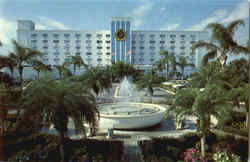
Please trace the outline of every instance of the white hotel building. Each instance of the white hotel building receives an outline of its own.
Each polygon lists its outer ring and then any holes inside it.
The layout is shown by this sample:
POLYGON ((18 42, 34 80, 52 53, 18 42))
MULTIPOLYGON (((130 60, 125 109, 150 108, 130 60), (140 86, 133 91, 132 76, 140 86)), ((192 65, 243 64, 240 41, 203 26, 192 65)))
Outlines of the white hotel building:
MULTIPOLYGON (((177 58, 181 56, 188 56, 189 62, 194 64, 197 68, 200 64, 203 52, 205 51, 197 50, 194 55, 191 55, 191 48, 192 44, 199 40, 208 40, 208 32, 204 31, 161 31, 163 30, 153 31, 133 30, 132 19, 130 18, 116 17, 110 19, 110 30, 35 30, 35 23, 29 20, 18 20, 17 41, 24 46, 36 49, 43 53, 43 59, 46 64, 54 65, 61 64, 71 56, 76 55, 81 56, 85 63, 91 66, 103 66, 111 64, 114 61, 120 61, 128 63, 140 68, 145 69, 153 64, 161 58, 160 53, 161 50, 167 50, 170 52, 174 52, 177 58)), ((186 69, 187 74, 196 69, 194 68, 186 69)))

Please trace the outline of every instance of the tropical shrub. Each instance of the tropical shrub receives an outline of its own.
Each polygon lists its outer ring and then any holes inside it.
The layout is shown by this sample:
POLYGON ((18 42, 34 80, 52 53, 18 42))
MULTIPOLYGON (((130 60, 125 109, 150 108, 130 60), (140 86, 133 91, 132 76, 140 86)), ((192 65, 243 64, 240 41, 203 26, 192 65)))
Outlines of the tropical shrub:
POLYGON ((237 155, 230 152, 226 150, 222 150, 218 148, 217 149, 216 153, 215 153, 213 158, 215 158, 213 159, 217 161, 215 162, 229 162, 227 161, 234 162, 241 162, 241 160, 240 156, 237 155))
POLYGON ((195 149, 196 148, 191 148, 189 149, 185 152, 184 153, 185 156, 184 159, 185 162, 205 162, 205 160, 203 156, 202 158, 200 151, 195 149))

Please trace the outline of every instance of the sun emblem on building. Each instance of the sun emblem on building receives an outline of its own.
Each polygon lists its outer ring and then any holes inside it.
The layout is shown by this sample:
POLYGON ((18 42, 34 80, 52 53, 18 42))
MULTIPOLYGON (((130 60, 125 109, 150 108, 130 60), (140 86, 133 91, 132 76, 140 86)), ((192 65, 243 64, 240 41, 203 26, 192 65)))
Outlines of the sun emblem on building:
POLYGON ((119 30, 117 30, 115 34, 116 39, 122 41, 126 39, 126 34, 125 30, 121 29, 119 30))

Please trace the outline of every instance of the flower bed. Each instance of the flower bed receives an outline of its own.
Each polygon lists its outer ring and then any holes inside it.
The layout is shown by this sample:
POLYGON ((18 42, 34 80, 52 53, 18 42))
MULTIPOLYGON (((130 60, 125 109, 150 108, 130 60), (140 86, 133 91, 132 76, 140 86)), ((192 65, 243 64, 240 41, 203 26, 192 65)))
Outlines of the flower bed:
MULTIPOLYGON (((165 160, 163 159, 167 159, 168 162, 176 162, 181 161, 183 162, 184 158, 184 152, 188 152, 188 149, 193 148, 197 149, 196 150, 196 151, 200 149, 200 140, 199 136, 194 133, 192 133, 183 136, 179 138, 172 138, 166 137, 154 138, 151 140, 144 140, 139 142, 140 146, 142 149, 142 153, 144 157, 145 162, 160 162, 165 160)), ((242 161, 246 160, 247 158, 248 142, 243 140, 237 140, 227 137, 219 137, 214 134, 211 133, 206 139, 206 162, 212 162, 213 156, 217 151, 217 148, 219 148, 227 151, 236 155, 240 156, 242 161)))
MULTIPOLYGON (((7 158, 12 158, 12 160, 16 160, 17 154, 22 157, 28 157, 30 161, 51 161, 55 162, 60 161, 59 144, 59 137, 54 135, 44 134, 35 134, 37 135, 32 135, 28 137, 21 138, 18 140, 10 142, 4 148, 7 158)), ((122 156, 123 150, 123 141, 109 141, 101 140, 87 139, 73 140, 66 137, 64 147, 65 161, 75 160, 81 158, 90 159, 95 160, 93 159, 98 159, 104 161, 120 161, 122 156)))

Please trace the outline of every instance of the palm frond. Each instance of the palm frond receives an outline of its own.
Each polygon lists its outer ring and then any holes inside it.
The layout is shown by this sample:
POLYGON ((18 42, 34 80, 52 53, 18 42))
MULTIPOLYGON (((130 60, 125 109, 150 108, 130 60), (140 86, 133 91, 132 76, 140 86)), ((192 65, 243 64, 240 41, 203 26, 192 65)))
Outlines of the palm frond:
POLYGON ((230 23, 227 27, 227 28, 231 35, 232 37, 235 33, 235 32, 239 27, 240 26, 244 26, 245 25, 244 21, 240 19, 241 20, 236 20, 230 23))
POLYGON ((202 65, 205 66, 207 65, 209 60, 212 59, 216 58, 217 56, 217 50, 213 50, 209 52, 203 56, 202 61, 202 65))
POLYGON ((219 47, 218 47, 214 44, 203 41, 199 41, 195 43, 192 47, 192 53, 194 54, 196 49, 201 48, 206 48, 206 50, 216 50, 220 51, 219 47))

